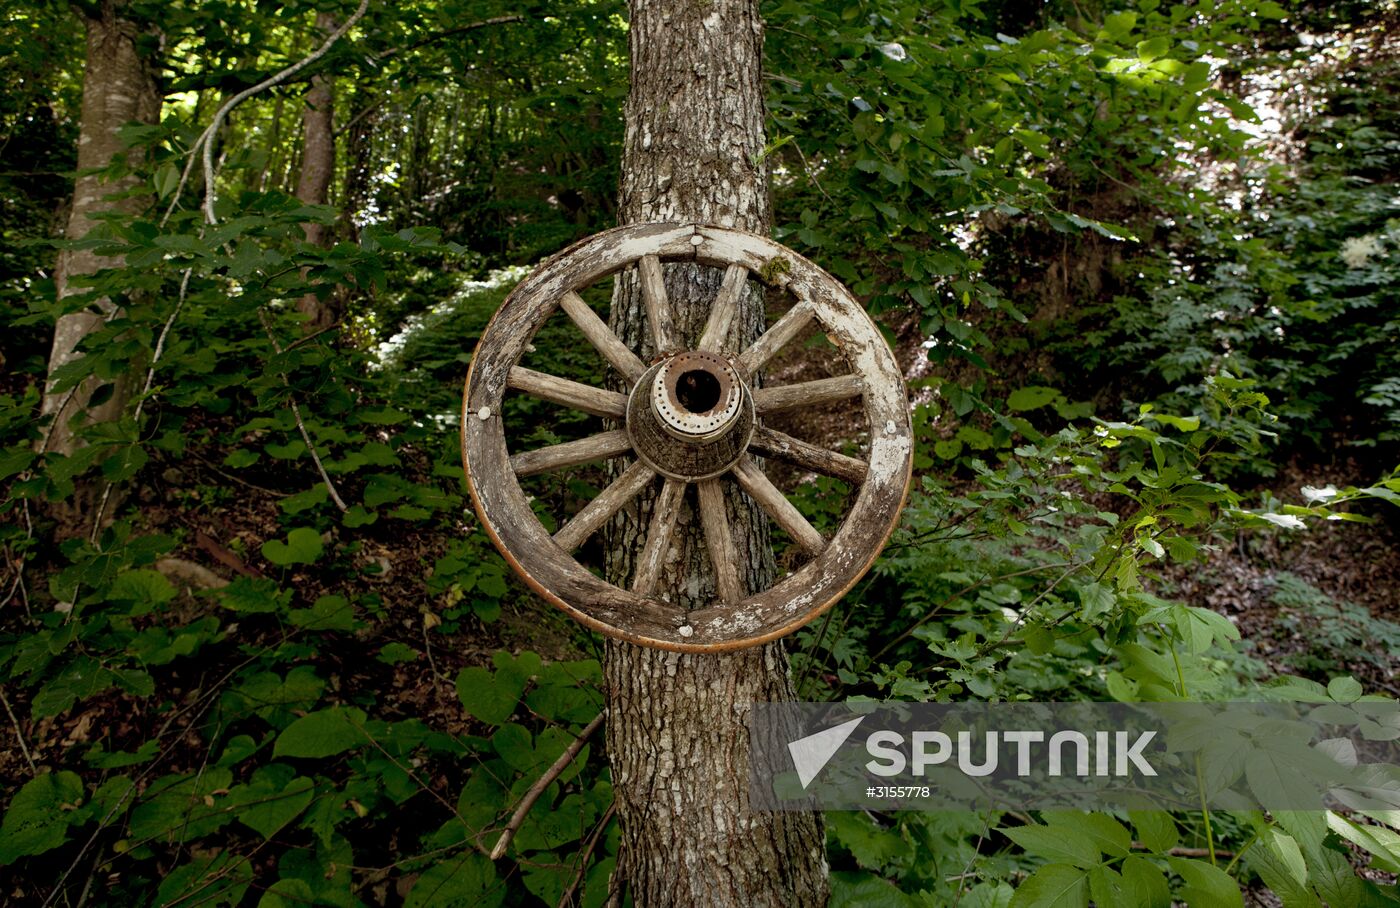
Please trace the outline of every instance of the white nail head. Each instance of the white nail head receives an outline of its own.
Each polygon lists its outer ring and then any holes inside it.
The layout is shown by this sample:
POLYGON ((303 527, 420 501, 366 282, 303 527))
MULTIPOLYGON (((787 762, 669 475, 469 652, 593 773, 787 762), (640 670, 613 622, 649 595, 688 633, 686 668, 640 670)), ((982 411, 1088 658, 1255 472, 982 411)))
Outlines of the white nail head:
POLYGON ((697 246, 701 245, 704 241, 703 237, 697 234, 692 236, 690 241, 693 246, 697 246))
POLYGON ((482 406, 479 410, 477 415, 480 420, 484 421, 489 419, 491 415, 491 411, 489 407, 482 406))
POLYGON ((680 636, 688 638, 693 635, 694 629, 688 624, 684 624, 678 630, 680 636))

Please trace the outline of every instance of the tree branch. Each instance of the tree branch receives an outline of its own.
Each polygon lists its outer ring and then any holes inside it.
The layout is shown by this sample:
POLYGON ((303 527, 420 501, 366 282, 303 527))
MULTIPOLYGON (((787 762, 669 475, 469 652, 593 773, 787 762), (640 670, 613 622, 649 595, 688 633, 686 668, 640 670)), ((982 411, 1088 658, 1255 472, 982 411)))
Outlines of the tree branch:
POLYGON ((511 841, 523 822, 527 814, 545 790, 568 766, 581 750, 589 736, 602 724, 606 715, 605 710, 589 723, 576 738, 525 794, 489 855, 491 860, 497 860, 504 855, 511 841))
POLYGON ((524 16, 516 14, 496 17, 453 28, 427 37, 407 46, 388 49, 373 58, 376 63, 388 59, 401 53, 410 52, 419 48, 455 35, 492 25, 520 22, 524 20, 524 16))
POLYGON ((325 56, 339 39, 351 29, 367 12, 370 0, 361 0, 357 9, 341 26, 331 33, 320 47, 304 58, 257 84, 236 94, 220 107, 209 125, 190 148, 189 157, 171 202, 161 222, 162 227, 172 214, 193 169, 197 154, 202 150, 205 184, 205 202, 204 207, 206 223, 215 224, 214 205, 217 197, 214 183, 215 171, 213 163, 213 138, 230 111, 249 97, 283 82, 325 56))

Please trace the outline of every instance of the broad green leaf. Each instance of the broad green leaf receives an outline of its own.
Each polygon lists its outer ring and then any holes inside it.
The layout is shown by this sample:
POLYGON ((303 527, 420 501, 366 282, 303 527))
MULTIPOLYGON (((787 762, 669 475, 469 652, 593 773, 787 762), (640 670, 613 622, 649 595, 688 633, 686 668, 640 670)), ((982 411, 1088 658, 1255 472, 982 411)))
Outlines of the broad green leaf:
POLYGON ((496 869, 485 856, 470 851, 449 857, 430 867, 421 874, 404 900, 404 908, 494 908, 503 902, 507 889, 497 878, 496 869))
POLYGON ((298 719, 281 732, 274 745, 274 757, 322 758, 332 756, 365 744, 368 740, 363 729, 366 719, 364 711, 349 707, 336 706, 311 713, 298 719))
POLYGON ((1060 393, 1052 388, 1040 386, 1029 386, 1015 390, 1008 396, 1007 405, 1013 411, 1024 411, 1036 409, 1050 404, 1060 397, 1060 393))
POLYGON ((1003 834, 1020 846, 1030 855, 1042 857, 1054 862, 1066 863, 1085 868, 1097 865, 1101 860, 1100 850, 1086 832, 1077 832, 1067 827, 1021 826, 1001 830, 1003 834))
POLYGON ((1165 811, 1150 810, 1148 811, 1130 811, 1129 816, 1138 837, 1149 850, 1163 856, 1179 843, 1179 830, 1171 814, 1165 811))
POLYGON ((508 677, 498 680, 496 674, 481 666, 469 666, 460 671, 456 680, 456 688, 459 699, 470 715, 490 725, 499 725, 505 722, 513 713, 523 690, 523 684, 517 683, 516 679, 508 677))
POLYGON ((1047 864, 1036 871, 1018 886, 1010 904, 1010 908, 1085 908, 1089 903, 1089 897, 1086 870, 1063 864, 1047 864))
POLYGON ((1104 813, 1069 811, 1047 811, 1043 815, 1050 827, 1072 836, 1086 836, 1099 851, 1111 857, 1126 857, 1130 851, 1132 838, 1127 828, 1112 817, 1104 813))
POLYGON ((1171 40, 1163 35, 1139 42, 1136 46, 1138 57, 1145 62, 1150 62, 1165 56, 1171 49, 1171 40))
POLYGON ((328 490, 324 483, 319 483, 308 490, 283 498, 279 503, 280 510, 287 514, 297 514, 325 503, 328 499, 328 490))
POLYGON ((1174 871, 1181 876, 1187 885, 1180 893, 1190 908, 1243 908, 1243 899, 1238 884, 1228 874, 1205 861, 1184 858, 1172 857, 1167 859, 1174 871))
POLYGON ((261 546, 262 555, 269 561, 280 566, 313 563, 323 555, 324 547, 320 534, 311 528, 300 527, 289 531, 285 542, 278 540, 269 540, 261 546))
POLYGON ((1128 898, 1128 903, 1139 908, 1171 908, 1171 900, 1169 883, 1164 873, 1151 861, 1135 855, 1125 859, 1121 867, 1121 873, 1124 891, 1128 898))
POLYGON ((294 775, 294 770, 281 764, 274 764, 257 771, 247 785, 235 786, 230 793, 230 801, 237 806, 236 815, 239 821, 269 840, 280 830, 299 816, 311 802, 314 794, 314 781, 306 776, 285 777, 294 775))
POLYGON ((43 773, 25 783, 13 797, 0 824, 0 864, 12 863, 20 857, 41 854, 62 845, 67 837, 67 830, 72 822, 86 820, 86 815, 75 811, 83 802, 85 791, 82 781, 75 772, 43 773))

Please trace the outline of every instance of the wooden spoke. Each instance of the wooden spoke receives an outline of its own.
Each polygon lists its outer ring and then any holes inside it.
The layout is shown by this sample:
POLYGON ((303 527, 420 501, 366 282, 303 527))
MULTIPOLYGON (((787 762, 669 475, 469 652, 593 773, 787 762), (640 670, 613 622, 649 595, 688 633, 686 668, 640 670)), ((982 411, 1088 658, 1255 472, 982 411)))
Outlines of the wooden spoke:
POLYGON ((570 442, 553 445, 513 455, 510 459, 510 466, 518 477, 523 477, 575 465, 618 456, 631 450, 631 442, 625 430, 614 430, 570 442))
POLYGON ((638 459, 634 463, 580 511, 553 536, 554 541, 567 552, 572 552, 646 486, 657 473, 638 459))
POLYGON ((757 426, 750 442, 750 448, 758 453, 785 461, 819 474, 838 478, 854 484, 863 482, 867 473, 867 464, 861 460, 828 450, 766 427, 757 426))
POLYGON ((514 365, 508 372, 507 386, 539 398, 564 405, 595 415, 620 419, 624 418, 626 405, 626 395, 597 388, 514 365))
POLYGON ((643 299, 655 348, 658 353, 670 352, 674 347, 675 332, 672 314, 664 283, 662 267, 657 255, 645 255, 638 260, 638 269, 643 299))
POLYGON ((842 376, 761 389, 753 391, 754 404, 760 414, 778 412, 857 397, 864 393, 864 383, 860 376, 852 374, 842 376))
POLYGON ((680 480, 667 478, 655 503, 643 551, 638 561, 632 585, 632 591, 640 595, 649 596, 653 591, 662 569, 665 555, 672 539, 679 514, 686 483, 680 480))
POLYGON ((627 347, 583 299, 573 291, 568 291, 560 299, 561 307, 599 353, 625 377, 634 383, 642 374, 647 366, 627 347))
POLYGON ((815 316, 815 308, 808 300, 802 300, 785 314, 740 355, 737 364, 743 372, 749 376, 753 376, 783 347, 801 332, 815 316))
POLYGON ((738 309, 738 305, 747 286, 748 269, 741 265, 731 264, 727 269, 720 288, 713 303, 703 332, 696 348, 702 351, 717 352, 722 350, 726 339, 738 309))
POLYGON ((716 579, 716 591, 721 600, 728 603, 737 603, 744 597, 738 573, 738 557, 728 520, 724 492, 720 478, 703 481, 697 484, 698 501, 701 521, 716 579))
POLYGON ((732 470, 733 474, 742 487, 793 539, 808 554, 815 555, 824 548, 826 541, 821 535, 771 481, 754 462, 745 455, 732 470))

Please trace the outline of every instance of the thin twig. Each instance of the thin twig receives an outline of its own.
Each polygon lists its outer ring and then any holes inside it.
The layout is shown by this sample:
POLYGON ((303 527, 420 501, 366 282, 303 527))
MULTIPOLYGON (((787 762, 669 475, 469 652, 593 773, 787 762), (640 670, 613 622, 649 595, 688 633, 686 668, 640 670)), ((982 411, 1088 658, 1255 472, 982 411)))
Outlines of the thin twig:
POLYGON ((4 691, 0 688, 0 701, 3 705, 5 710, 13 725, 20 749, 33 774, 37 776, 38 772, 37 766, 26 743, 22 728, 4 691))
POLYGON ((603 722, 606 715, 605 710, 589 723, 576 738, 525 794, 489 855, 493 861, 501 858, 530 810, 545 790, 568 766, 580 751, 589 737, 603 722))
MULTIPOLYGON (((141 416, 152 387, 159 362, 164 352, 168 337, 186 301, 192 268, 187 268, 183 275, 176 305, 165 322, 157 341, 138 402, 133 414, 133 423, 139 428, 141 416)), ((115 486, 115 482, 108 482, 105 487, 94 516, 92 528, 89 539, 95 545, 99 536, 106 510, 115 486)))
POLYGON ((586 875, 590 858, 601 835, 616 812, 616 803, 611 803, 597 824, 589 839, 580 853, 578 860, 578 868, 574 877, 569 885, 562 894, 558 903, 558 908, 569 908, 572 904, 572 895, 583 881, 586 875))
MULTIPOLYGON (((305 425, 295 393, 285 372, 278 372, 288 390, 288 399, 294 418, 303 440, 324 483, 332 500, 341 512, 346 512, 348 508, 328 474, 305 425)), ((283 351, 273 332, 265 311, 260 308, 258 312, 266 333, 276 354, 281 355, 283 351)))
POLYGON ((361 0, 357 10, 341 26, 328 36, 325 42, 316 51, 261 82, 233 96, 220 107, 210 124, 190 148, 189 157, 167 210, 161 221, 162 228, 173 213, 192 172, 198 154, 202 149, 205 183, 205 216, 207 224, 215 224, 214 205, 217 197, 214 183, 215 173, 213 161, 213 139, 230 111, 248 98, 280 83, 325 56, 330 50, 367 12, 370 0, 361 0))
POLYGON ((402 47, 391 48, 373 57, 375 63, 388 59, 400 53, 409 52, 424 46, 454 35, 492 25, 513 23, 523 21, 525 16, 515 14, 491 18, 452 28, 425 38, 412 44, 402 47))

